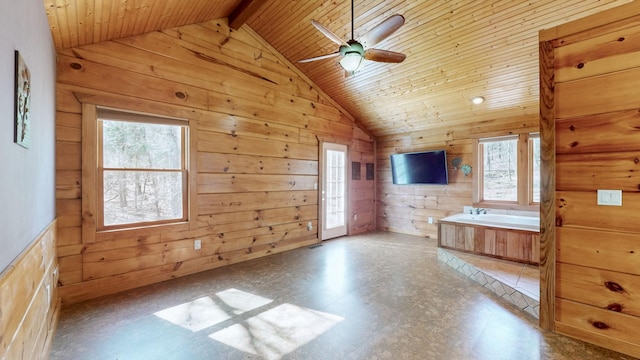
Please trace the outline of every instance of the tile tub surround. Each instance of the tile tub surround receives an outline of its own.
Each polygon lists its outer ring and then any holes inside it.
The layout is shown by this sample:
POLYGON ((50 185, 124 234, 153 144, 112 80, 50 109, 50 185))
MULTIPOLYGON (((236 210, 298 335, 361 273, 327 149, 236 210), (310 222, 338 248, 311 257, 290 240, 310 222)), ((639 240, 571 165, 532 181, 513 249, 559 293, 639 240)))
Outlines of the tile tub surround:
POLYGON ((438 248, 438 258, 451 267, 465 276, 537 319, 539 318, 539 269, 535 266, 496 259, 489 259, 480 255, 469 254, 438 248))
POLYGON ((399 234, 378 232, 326 241, 320 247, 298 249, 181 278, 77 304, 63 308, 50 359, 386 359, 594 359, 632 359, 625 356, 579 341, 539 330, 536 321, 487 289, 479 286, 437 259, 437 248, 434 240, 399 234), (198 322, 182 323, 169 311, 189 308, 208 309, 210 316, 200 317, 198 322), (309 324, 308 318, 318 319, 315 334, 300 330, 300 324, 309 324), (254 346, 241 351, 242 340, 254 346))

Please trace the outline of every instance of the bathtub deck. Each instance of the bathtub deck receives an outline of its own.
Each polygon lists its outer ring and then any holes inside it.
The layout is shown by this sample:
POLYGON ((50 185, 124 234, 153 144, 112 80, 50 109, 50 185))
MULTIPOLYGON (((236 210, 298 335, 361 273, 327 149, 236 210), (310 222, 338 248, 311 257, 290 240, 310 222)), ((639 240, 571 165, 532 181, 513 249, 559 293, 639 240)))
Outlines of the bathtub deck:
POLYGON ((510 302, 515 306, 539 319, 539 266, 531 265, 466 253, 448 249, 438 248, 438 258, 464 275, 510 302))

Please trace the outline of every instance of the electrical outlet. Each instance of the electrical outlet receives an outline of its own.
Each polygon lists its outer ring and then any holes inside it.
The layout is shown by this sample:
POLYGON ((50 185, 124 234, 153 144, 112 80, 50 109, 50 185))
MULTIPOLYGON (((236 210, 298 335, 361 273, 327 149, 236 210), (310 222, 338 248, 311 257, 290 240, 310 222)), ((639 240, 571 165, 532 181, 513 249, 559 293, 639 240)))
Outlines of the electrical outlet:
POLYGON ((432 217, 428 217, 428 222, 429 224, 433 224, 433 218, 432 217))
POLYGON ((313 230, 313 226, 312 222, 308 222, 307 227, 308 231, 312 231, 313 230))
POLYGON ((357 213, 356 215, 355 213, 353 216, 354 221, 357 221, 358 217, 357 213))
POLYGON ((194 239, 194 250, 200 250, 202 247, 201 241, 200 239, 196 239, 195 241, 194 239))

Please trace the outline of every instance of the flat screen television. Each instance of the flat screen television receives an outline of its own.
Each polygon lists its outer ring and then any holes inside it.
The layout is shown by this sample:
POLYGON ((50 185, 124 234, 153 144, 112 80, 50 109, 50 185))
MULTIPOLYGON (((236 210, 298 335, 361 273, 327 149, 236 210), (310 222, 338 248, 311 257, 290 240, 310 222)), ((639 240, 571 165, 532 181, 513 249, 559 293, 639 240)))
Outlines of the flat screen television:
POLYGON ((428 151, 409 153, 391 155, 391 166, 392 170, 393 184, 439 184, 443 185, 448 184, 447 159, 445 150, 436 150, 432 151, 428 151))

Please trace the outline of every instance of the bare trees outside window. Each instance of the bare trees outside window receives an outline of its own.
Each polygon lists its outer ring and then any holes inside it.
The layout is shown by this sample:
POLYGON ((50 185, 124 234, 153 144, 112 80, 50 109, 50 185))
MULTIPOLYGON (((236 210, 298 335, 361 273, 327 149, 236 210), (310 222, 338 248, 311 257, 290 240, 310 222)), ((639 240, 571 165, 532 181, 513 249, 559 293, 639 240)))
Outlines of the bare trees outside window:
POLYGON ((128 120, 98 119, 98 181, 101 185, 98 193, 102 195, 102 228, 119 227, 126 224, 138 224, 161 223, 171 221, 181 221, 186 219, 186 198, 187 174, 185 149, 186 127, 161 121, 157 123, 132 121, 128 120))
POLYGON ((477 151, 477 172, 478 180, 477 185, 474 189, 474 199, 479 204, 514 204, 521 207, 535 205, 540 202, 540 143, 539 134, 531 133, 491 138, 479 139, 477 151))

